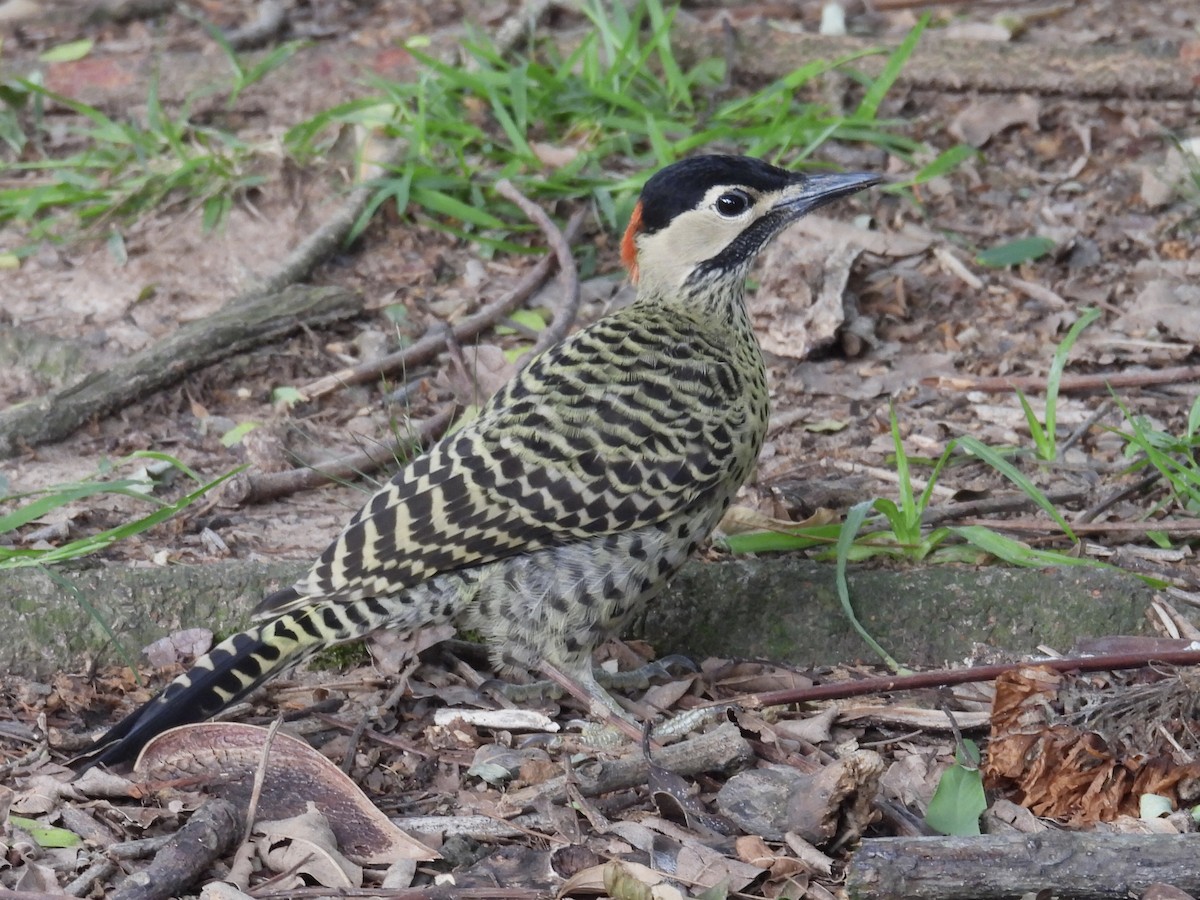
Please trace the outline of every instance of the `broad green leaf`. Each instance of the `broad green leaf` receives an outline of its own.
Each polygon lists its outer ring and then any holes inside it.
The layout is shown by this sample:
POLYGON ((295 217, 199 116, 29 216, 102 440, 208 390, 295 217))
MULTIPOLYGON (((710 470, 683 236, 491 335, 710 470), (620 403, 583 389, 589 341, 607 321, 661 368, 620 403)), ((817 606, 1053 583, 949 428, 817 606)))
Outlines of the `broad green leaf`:
POLYGON ((84 58, 90 53, 94 45, 94 39, 88 38, 58 45, 46 51, 39 55, 39 61, 49 63, 73 62, 84 58))
POLYGON ((220 442, 223 447, 230 448, 239 444, 244 437, 253 430, 258 427, 258 423, 251 421, 239 423, 221 435, 220 442))
POLYGON ((976 262, 981 265, 996 268, 1008 267, 1036 260, 1050 253, 1055 248, 1055 243, 1051 238, 1033 236, 1013 240, 981 252, 976 256, 976 262))
POLYGON ((58 849, 71 847, 81 843, 82 839, 79 835, 66 829, 52 826, 45 825, 37 820, 15 815, 9 815, 8 820, 11 824, 20 828, 27 832, 42 849, 58 849))
MULTIPOLYGON (((517 309, 508 318, 518 325, 535 332, 543 330, 546 326, 546 320, 540 311, 529 309, 517 309)), ((495 328, 496 334, 513 334, 518 330, 510 326, 501 325, 495 328)))
POLYGON ((304 396, 297 388, 290 386, 281 386, 272 390, 271 398, 273 404, 281 404, 290 408, 292 406, 304 400, 304 396))
POLYGON ((1093 559, 1076 557, 1062 553, 1032 548, 1024 543, 1000 534, 980 525, 952 526, 950 532, 966 540, 970 544, 1010 564, 1028 567, 1038 567, 1051 565, 1105 567, 1104 563, 1093 559))
POLYGON ((926 815, 927 824, 944 835, 961 836, 980 835, 979 818, 987 807, 987 803, 978 766, 979 750, 972 740, 964 740, 964 748, 974 759, 964 759, 961 753, 956 754, 956 763, 944 772, 932 797, 926 815))
POLYGON ((720 541, 729 552, 737 554, 784 552, 806 549, 816 546, 827 546, 833 544, 836 540, 839 529, 836 525, 814 527, 793 533, 774 531, 762 531, 723 536, 720 541))

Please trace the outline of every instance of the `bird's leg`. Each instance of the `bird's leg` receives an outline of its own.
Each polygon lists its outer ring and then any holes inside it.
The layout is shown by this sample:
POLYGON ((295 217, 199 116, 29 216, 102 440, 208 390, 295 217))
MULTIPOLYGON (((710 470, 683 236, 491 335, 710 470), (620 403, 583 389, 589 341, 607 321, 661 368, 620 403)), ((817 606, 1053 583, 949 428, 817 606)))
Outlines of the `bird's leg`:
POLYGON ((576 673, 568 674, 550 663, 543 661, 538 666, 539 671, 572 696, 587 704, 591 715, 603 721, 635 742, 641 742, 643 728, 619 707, 614 699, 599 685, 589 666, 576 673))

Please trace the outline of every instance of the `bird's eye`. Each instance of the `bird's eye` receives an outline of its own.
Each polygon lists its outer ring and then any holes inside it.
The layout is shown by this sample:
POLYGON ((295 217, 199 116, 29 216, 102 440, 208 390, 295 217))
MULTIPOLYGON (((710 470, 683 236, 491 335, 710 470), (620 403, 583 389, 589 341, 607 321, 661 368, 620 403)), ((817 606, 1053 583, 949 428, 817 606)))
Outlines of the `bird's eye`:
POLYGON ((720 215, 727 218, 736 218, 745 212, 752 204, 752 199, 746 192, 739 190, 731 190, 720 195, 716 201, 715 208, 720 215))

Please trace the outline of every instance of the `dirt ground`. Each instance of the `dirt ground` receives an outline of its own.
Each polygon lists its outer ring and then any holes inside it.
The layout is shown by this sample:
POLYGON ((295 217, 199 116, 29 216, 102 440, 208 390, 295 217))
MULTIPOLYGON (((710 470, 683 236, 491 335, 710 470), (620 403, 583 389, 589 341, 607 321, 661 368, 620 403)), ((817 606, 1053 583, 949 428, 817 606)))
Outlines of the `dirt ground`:
MULTIPOLYGON (((910 455, 936 458, 951 438, 969 433, 994 446, 1032 446, 1019 403, 1010 390, 992 392, 971 379, 1046 375, 1057 343, 1086 307, 1102 310, 1073 351, 1067 373, 1144 373, 1146 384, 1120 389, 1120 400, 1158 429, 1182 434, 1198 382, 1154 378, 1156 372, 1200 363, 1200 193, 1173 142, 1200 138, 1200 100, 1156 97, 1098 97, 1068 89, 1044 94, 972 89, 951 91, 902 81, 885 101, 883 115, 903 123, 903 133, 938 150, 963 142, 979 147, 978 156, 909 195, 874 191, 840 204, 781 238, 764 259, 751 305, 770 360, 774 423, 756 475, 738 502, 774 517, 802 519, 821 506, 839 511, 864 498, 895 495, 888 417, 892 401, 910 455), (1033 234, 1054 239, 1053 253, 1017 268, 989 269, 974 262, 980 250, 1033 234)), ((408 376, 407 391, 392 383, 351 388, 289 408, 272 402, 273 389, 305 384, 460 318, 514 285, 530 261, 483 257, 471 246, 393 215, 380 215, 357 244, 319 268, 313 281, 349 287, 366 297, 365 315, 216 364, 70 437, 0 462, 11 493, 88 477, 103 460, 146 449, 168 452, 209 477, 247 460, 246 444, 224 447, 219 438, 237 424, 255 422, 288 450, 269 458, 280 466, 325 459, 386 440, 397 416, 429 417, 453 398, 470 403, 475 386, 446 359, 408 376)), ((108 366, 216 310, 271 269, 343 199, 343 182, 335 171, 299 171, 282 161, 216 232, 203 231, 199 209, 171 206, 125 230, 126 259, 117 259, 102 242, 45 246, 16 269, 0 272, 0 331, 20 336, 25 355, 6 360, 0 407, 16 404, 108 366)), ((3 67, 8 74, 44 69, 49 86, 115 113, 142 105, 152 59, 158 61, 164 99, 173 103, 225 69, 202 30, 190 18, 86 18, 75 4, 9 0, 3 67), (92 56, 79 63, 38 64, 39 51, 86 35, 98 41, 92 56)), ((414 70, 397 42, 425 32, 448 48, 467 22, 493 30, 515 11, 505 2, 483 7, 399 2, 298 4, 287 14, 291 31, 315 44, 243 98, 244 136, 268 141, 293 123, 358 94, 365 72, 403 78, 414 70)), ((1164 552, 1138 523, 1156 499, 1138 494, 1106 502, 1136 479, 1123 473, 1122 412, 1103 390, 1064 391, 1057 412, 1062 433, 1081 432, 1060 463, 1026 470, 1044 490, 1078 495, 1062 509, 1067 518, 1101 507, 1088 521, 1115 526, 1086 534, 1089 551, 1170 580, 1183 603, 1200 591, 1200 574, 1186 536, 1164 552)), ((1200 8, 1188 0, 1010 3, 934 7, 950 24, 924 37, 933 48, 975 40, 1050 49, 1111 47, 1177 62, 1200 78, 1200 8), (1002 15, 1024 22, 1015 36, 1004 37, 993 23, 1002 15)), ((305 559, 317 554, 364 497, 353 486, 303 492, 262 504, 202 512, 115 547, 104 558, 138 566, 217 559, 305 559)), ((352 761, 364 787, 388 814, 450 813, 497 792, 464 774, 482 740, 440 725, 439 746, 415 726, 400 740, 425 741, 407 762, 374 744, 352 761)), ((800 851, 778 841, 766 847, 768 877, 731 866, 729 879, 753 895, 829 896, 837 877, 790 862, 800 851)), ((953 750, 943 733, 886 757, 894 797, 911 788, 923 801, 953 750)), ((583 322, 627 294, 615 243, 592 219, 582 240, 596 248, 597 270, 584 282, 583 322)), ((67 729, 85 701, 81 679, 42 688, 14 681, 6 686, 6 720, 30 725, 49 693, 62 693, 55 722, 67 729)), ((591 830, 547 813, 531 827, 569 835, 598 859, 638 841, 595 827, 603 812, 589 802, 591 830)), ((940 503, 1009 489, 981 465, 948 469, 934 498, 940 503)), ((854 33, 892 42, 911 27, 919 10, 866 11, 851 4, 849 22, 854 33)), ((906 176, 911 166, 876 149, 838 145, 817 154, 844 166, 906 176)), ((819 21, 819 3, 737 6, 733 25, 766 15, 810 32, 819 21)), ((74 508, 59 524, 74 532, 122 522, 132 507, 108 500, 74 508)), ((489 333, 463 352, 470 370, 503 377, 498 351, 522 339, 489 333)), ((1047 546, 1067 546, 1027 508, 1010 527, 1015 536, 1047 546)), ((225 28, 252 18, 252 3, 198 3, 196 9, 225 28)), ((495 858, 459 885, 517 884, 495 858)), ((722 11, 705 4, 680 12, 690 27, 719 29, 722 11)), ((176 813, 160 812, 128 823, 126 834, 151 833, 176 813)), ((368 707, 388 693, 360 671, 354 680, 368 707)), ((426 672, 413 681, 421 710, 437 690, 426 672)), ((853 82, 830 80, 833 102, 854 103, 853 82)), ((837 733, 865 744, 879 735, 864 724, 837 733)), ((579 28, 578 18, 559 10, 542 27, 579 28)), ((94 690, 139 691, 115 674, 94 690)), ((554 307, 558 289, 552 280, 532 302, 554 307)), ((17 229, 0 229, 0 249, 20 241, 17 229)), ((60 871, 39 884, 49 890, 74 878, 60 871)), ((728 859, 763 861, 743 845, 728 859)), ((295 707, 324 697, 310 685, 295 707)), ((549 875, 530 890, 561 888, 549 875)), ((873 833, 905 833, 891 820, 873 833)), ((720 783, 707 777, 700 786, 708 797, 720 783)), ((86 888, 102 892, 111 872, 86 888)), ((607 815, 629 816, 618 803, 607 815)))

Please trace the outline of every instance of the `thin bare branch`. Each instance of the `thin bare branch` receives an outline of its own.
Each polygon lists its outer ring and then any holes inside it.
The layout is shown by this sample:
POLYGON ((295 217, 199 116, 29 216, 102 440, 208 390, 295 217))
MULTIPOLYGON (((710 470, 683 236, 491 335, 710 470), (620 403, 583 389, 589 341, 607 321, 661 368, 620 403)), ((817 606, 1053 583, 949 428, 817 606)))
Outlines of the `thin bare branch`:
MULTIPOLYGON (((432 360, 446 348, 446 329, 439 328, 406 348, 386 356, 332 373, 299 389, 302 395, 310 399, 321 397, 347 386, 372 381, 382 376, 406 372, 432 360)), ((462 342, 469 342, 480 333, 500 321, 532 296, 553 270, 556 258, 548 255, 536 264, 509 293, 455 324, 452 329, 453 337, 462 342)), ((583 209, 571 217, 563 234, 569 243, 578 237, 587 214, 583 209)))
POLYGON ((564 339, 576 319, 580 302, 580 289, 577 270, 569 242, 550 217, 537 205, 524 196, 508 179, 501 179, 496 185, 497 192, 518 206, 526 216, 541 229, 558 263, 560 280, 563 290, 561 303, 550 325, 541 333, 535 347, 527 356, 531 358, 564 339))

